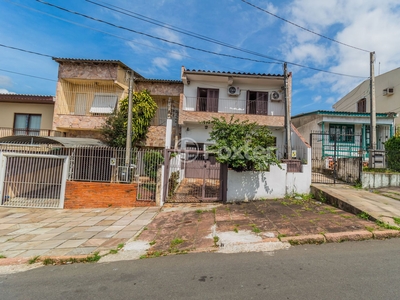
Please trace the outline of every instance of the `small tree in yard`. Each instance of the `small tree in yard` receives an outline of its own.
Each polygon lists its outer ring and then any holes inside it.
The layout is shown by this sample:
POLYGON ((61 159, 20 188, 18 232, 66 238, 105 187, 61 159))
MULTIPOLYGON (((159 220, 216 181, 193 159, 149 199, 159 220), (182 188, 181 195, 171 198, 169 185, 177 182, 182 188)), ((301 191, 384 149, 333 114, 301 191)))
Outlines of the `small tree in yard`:
POLYGON ((216 160, 221 163, 226 163, 231 168, 239 172, 244 171, 259 171, 268 170, 270 164, 277 164, 279 167, 279 162, 275 154, 275 150, 274 146, 275 141, 270 130, 264 126, 260 126, 255 123, 247 121, 234 120, 234 116, 232 116, 228 123, 224 117, 219 118, 215 118, 207 123, 212 125, 212 129, 209 140, 216 143, 207 147, 208 151, 216 155, 216 160))
POLYGON ((399 135, 395 135, 389 139, 384 143, 387 157, 388 168, 394 171, 400 172, 400 137, 399 135))
MULTIPOLYGON (((157 105, 148 92, 145 90, 140 92, 134 92, 132 96, 132 145, 137 144, 145 140, 152 118, 156 115, 157 105)), ((120 101, 119 108, 115 113, 107 118, 105 124, 102 128, 102 133, 105 140, 108 145, 114 147, 126 147, 126 140, 128 117, 128 95, 126 98, 120 101)))

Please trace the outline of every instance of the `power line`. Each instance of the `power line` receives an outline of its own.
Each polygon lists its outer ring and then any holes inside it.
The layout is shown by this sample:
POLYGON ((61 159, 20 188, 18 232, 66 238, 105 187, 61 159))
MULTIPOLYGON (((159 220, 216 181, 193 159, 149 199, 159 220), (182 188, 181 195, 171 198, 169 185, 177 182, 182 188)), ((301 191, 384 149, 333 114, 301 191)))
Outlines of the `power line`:
MULTIPOLYGON (((145 47, 155 49, 163 52, 164 53, 166 52, 184 57, 197 61, 218 66, 222 66, 209 61, 201 60, 197 58, 187 55, 181 53, 176 51, 168 50, 164 48, 156 47, 152 45, 142 43, 123 37, 104 31, 69 20, 49 13, 45 12, 17 3, 15 3, 9 0, 3 0, 9 2, 14 5, 48 16, 68 23, 95 31, 123 40, 130 42, 134 42, 135 44, 145 46, 145 47)), ((222 67, 233 70, 240 72, 244 72, 241 70, 230 67, 224 66, 222 67)), ((22 51, 24 49, 17 49, 22 51)), ((9 48, 14 48, 10 46, 9 48)))
POLYGON ((50 79, 42 77, 40 77, 32 75, 21 73, 16 72, 8 70, 0 69, 0 71, 16 74, 28 77, 40 79, 50 81, 57 82, 57 80, 50 79))
MULTIPOLYGON (((248 58, 220 53, 215 52, 195 47, 172 41, 145 33, 135 30, 118 25, 114 24, 110 22, 95 18, 78 12, 72 11, 62 7, 40 0, 35 0, 38 2, 61 10, 73 14, 78 15, 91 20, 109 25, 116 28, 128 31, 155 39, 160 40, 164 42, 176 45, 198 51, 216 55, 232 58, 262 63, 266 63, 270 64, 275 62, 270 62, 248 58)), ((365 77, 345 74, 334 72, 324 70, 295 63, 291 62, 287 62, 288 64, 321 72, 337 75, 356 78, 367 78, 365 77)), ((265 56, 265 57, 282 63, 286 62, 284 60, 273 58, 274 57, 265 56)))
POLYGON ((370 51, 360 48, 344 43, 326 36, 315 32, 309 29, 299 25, 295 23, 277 15, 272 13, 269 11, 249 2, 245 0, 240 0, 243 2, 257 9, 277 18, 292 25, 304 30, 313 34, 329 40, 336 43, 361 51, 370 53, 372 51, 370 51))
MULTIPOLYGON (((271 59, 271 58, 260 53, 238 47, 229 44, 203 35, 186 30, 151 18, 117 6, 109 4, 105 5, 99 3, 94 1, 89 0, 85 0, 85 1, 104 8, 111 10, 148 23, 165 28, 169 30, 184 34, 192 37, 212 43, 230 48, 235 50, 262 57, 266 58, 271 59)), ((105 2, 99 1, 103 4, 105 2)))
POLYGON ((19 48, 15 47, 2 44, 0 44, 1 47, 3 47, 11 49, 20 51, 28 53, 37 55, 41 56, 48 57, 52 58, 52 56, 45 54, 40 53, 32 51, 19 48))

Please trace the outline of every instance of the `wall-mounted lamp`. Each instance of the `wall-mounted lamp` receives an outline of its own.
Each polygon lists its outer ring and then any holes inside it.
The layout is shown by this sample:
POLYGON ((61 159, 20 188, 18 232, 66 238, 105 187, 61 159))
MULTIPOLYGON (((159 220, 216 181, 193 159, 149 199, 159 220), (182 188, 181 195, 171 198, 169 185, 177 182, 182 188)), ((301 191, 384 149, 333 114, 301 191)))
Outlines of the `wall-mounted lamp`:
POLYGON ((188 128, 187 126, 186 131, 189 131, 189 127, 188 128))
POLYGON ((208 129, 208 125, 205 125, 205 129, 208 129))

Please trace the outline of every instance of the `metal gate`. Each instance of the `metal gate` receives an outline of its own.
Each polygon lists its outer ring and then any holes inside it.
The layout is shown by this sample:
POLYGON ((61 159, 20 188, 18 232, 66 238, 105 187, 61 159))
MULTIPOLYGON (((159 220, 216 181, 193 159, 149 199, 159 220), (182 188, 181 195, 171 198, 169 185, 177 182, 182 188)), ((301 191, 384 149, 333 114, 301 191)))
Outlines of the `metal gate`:
POLYGON ((166 150, 165 171, 164 178, 166 178, 164 185, 164 201, 172 203, 190 203, 209 202, 222 201, 222 190, 221 165, 216 161, 214 156, 203 151, 191 150, 179 150, 177 153, 172 150, 166 150))
POLYGON ((0 195, 1 197, 0 206, 7 207, 23 207, 46 208, 63 208, 66 182, 68 174, 69 157, 65 156, 15 153, 2 153, 0 156, 0 195))
POLYGON ((317 183, 321 183, 334 184, 339 183, 356 184, 360 182, 361 177, 363 157, 362 144, 362 135, 346 134, 338 134, 334 132, 330 133, 322 132, 314 132, 310 134, 310 139, 312 150, 312 182, 317 183))

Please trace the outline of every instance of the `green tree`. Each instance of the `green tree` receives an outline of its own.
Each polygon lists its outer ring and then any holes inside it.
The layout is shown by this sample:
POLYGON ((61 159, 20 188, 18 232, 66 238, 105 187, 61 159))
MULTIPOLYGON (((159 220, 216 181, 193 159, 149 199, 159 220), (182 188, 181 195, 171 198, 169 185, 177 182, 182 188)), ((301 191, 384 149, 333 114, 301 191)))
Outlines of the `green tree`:
POLYGON ((385 147, 387 159, 388 168, 394 171, 400 172, 400 137, 399 135, 395 135, 389 139, 384 143, 385 147))
POLYGON ((275 164, 280 165, 275 153, 275 139, 272 135, 271 131, 265 126, 260 126, 253 122, 245 121, 240 121, 232 116, 228 122, 223 116, 219 119, 214 117, 212 121, 206 123, 213 125, 209 141, 216 143, 207 147, 208 151, 215 154, 218 162, 223 163, 227 163, 229 167, 239 172, 244 171, 259 171, 268 170, 270 164, 275 164))
MULTIPOLYGON (((145 140, 152 118, 156 115, 157 105, 150 95, 147 90, 139 92, 134 92, 132 96, 132 143, 133 145, 141 143, 145 140)), ((107 144, 113 147, 126 147, 126 140, 128 117, 128 96, 119 102, 119 109, 113 114, 108 117, 102 129, 102 134, 107 144)))

